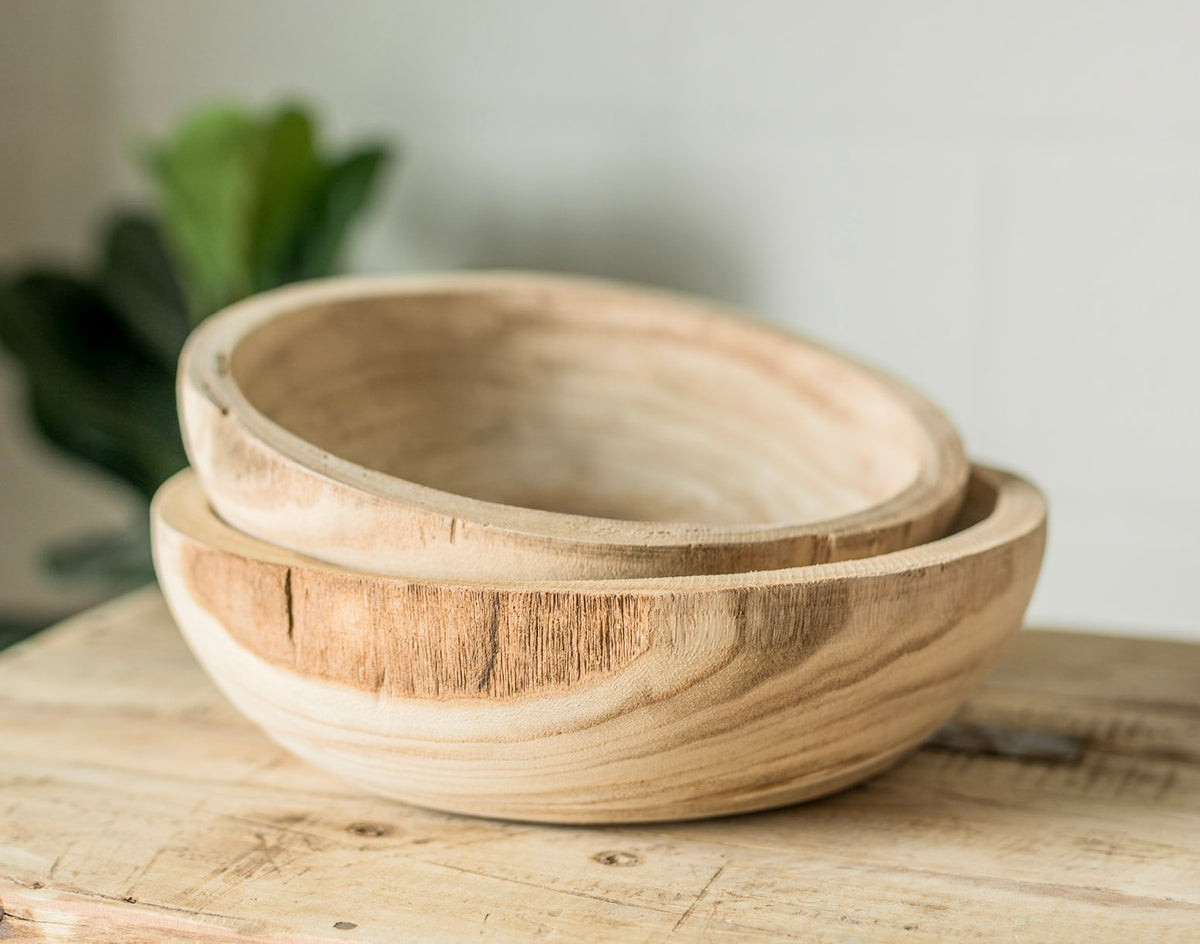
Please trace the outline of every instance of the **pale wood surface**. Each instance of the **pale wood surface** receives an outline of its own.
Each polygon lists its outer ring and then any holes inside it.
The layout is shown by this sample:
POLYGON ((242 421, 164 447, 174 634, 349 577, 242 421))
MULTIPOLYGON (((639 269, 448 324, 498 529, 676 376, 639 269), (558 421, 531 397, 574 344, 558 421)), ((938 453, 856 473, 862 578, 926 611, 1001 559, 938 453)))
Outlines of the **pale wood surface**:
POLYGON ((1021 633, 961 717, 1015 731, 1049 732, 1080 739, 1081 757, 1059 762, 924 750, 887 774, 833 798, 769 813, 665 826, 598 828, 524 826, 429 812, 361 794, 278 750, 228 706, 189 655, 155 591, 145 590, 41 635, 0 657, 0 940, 141 944, 152 941, 363 942, 491 940, 911 942, 934 941, 1194 942, 1200 935, 1200 646, 1053 633, 1021 633))
POLYGON ((1041 564, 1047 510, 1038 490, 1016 476, 976 467, 960 530, 936 542, 864 560, 755 573, 602 581, 475 583, 401 579, 334 568, 257 541, 219 521, 188 471, 164 485, 153 503, 155 562, 166 600, 193 652, 231 701, 279 742, 317 765, 393 798, 453 812, 557 823, 605 823, 694 818, 769 808, 835 791, 893 764, 916 747, 958 708, 1020 625, 1041 564))
POLYGON ((532 273, 499 272, 377 278, 349 277, 292 285, 248 299, 207 320, 193 333, 179 364, 180 411, 188 453, 218 514, 245 533, 303 554, 354 569, 404 576, 515 580, 644 577, 770 569, 868 557, 941 536, 961 502, 969 468, 960 439, 943 412, 913 390, 850 359, 702 300, 617 283, 532 273))

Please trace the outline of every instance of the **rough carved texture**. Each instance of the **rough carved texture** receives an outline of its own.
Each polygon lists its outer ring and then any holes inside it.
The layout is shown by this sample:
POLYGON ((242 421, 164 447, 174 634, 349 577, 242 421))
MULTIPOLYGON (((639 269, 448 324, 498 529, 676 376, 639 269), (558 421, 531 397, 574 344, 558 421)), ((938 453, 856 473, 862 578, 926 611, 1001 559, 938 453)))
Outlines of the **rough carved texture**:
POLYGON ((191 472, 165 485, 154 505, 156 565, 168 600, 193 650, 236 705, 282 743, 315 762, 384 793, 433 807, 520 819, 600 822, 697 817, 772 806, 837 790, 900 758, 952 712, 1019 624, 1040 567, 1046 508, 1036 490, 1014 476, 978 469, 958 531, 941 541, 871 559, 767 572, 632 580, 494 584, 406 579, 356 573, 311 561, 242 535, 220 522, 208 508, 191 472))

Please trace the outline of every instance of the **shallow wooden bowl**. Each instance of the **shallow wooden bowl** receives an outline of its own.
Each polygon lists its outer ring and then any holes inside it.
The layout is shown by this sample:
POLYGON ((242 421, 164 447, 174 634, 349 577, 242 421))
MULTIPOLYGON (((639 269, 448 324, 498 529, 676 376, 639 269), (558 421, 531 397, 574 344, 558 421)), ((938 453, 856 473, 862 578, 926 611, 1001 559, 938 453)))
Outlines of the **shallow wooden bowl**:
POLYGON ((183 634, 211 677, 241 711, 294 753, 371 790, 423 806, 474 814, 546 822, 618 822, 693 818, 773 807, 829 793, 885 768, 916 747, 958 707, 1020 624, 1040 567, 1046 510, 1037 489, 1012 475, 976 468, 956 533, 926 545, 864 560, 757 573, 625 580, 494 584, 404 579, 354 572, 300 557, 236 532, 211 513, 194 473, 182 473, 163 486, 153 506, 156 565, 163 591, 183 634))
POLYGON ((247 534, 331 563, 388 575, 503 580, 639 577, 751 571, 869 556, 928 541, 943 534, 960 504, 969 471, 960 441, 945 417, 927 400, 888 378, 795 337, 689 299, 614 284, 540 275, 491 273, 409 278, 342 279, 291 287, 248 300, 209 320, 194 333, 181 360, 180 401, 188 453, 218 514, 247 534))

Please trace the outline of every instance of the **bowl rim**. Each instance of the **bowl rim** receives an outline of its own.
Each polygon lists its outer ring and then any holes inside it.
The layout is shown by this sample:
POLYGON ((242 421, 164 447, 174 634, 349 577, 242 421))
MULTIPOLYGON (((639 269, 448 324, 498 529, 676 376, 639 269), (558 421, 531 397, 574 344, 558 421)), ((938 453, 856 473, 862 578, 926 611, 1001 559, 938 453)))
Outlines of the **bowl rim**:
POLYGON ((768 588, 853 578, 871 578, 900 574, 941 565, 1014 543, 1046 527, 1047 503, 1039 488, 1018 474, 979 464, 972 464, 970 488, 983 489, 989 495, 983 515, 937 540, 870 557, 768 570, 672 576, 523 581, 472 580, 447 577, 411 577, 358 570, 311 558, 239 531, 222 520, 208 503, 196 471, 186 467, 161 485, 150 506, 155 543, 159 528, 165 528, 204 546, 248 561, 410 587, 419 586, 514 593, 561 593, 587 595, 701 594, 753 588, 768 588))
POLYGON ((651 548, 714 543, 733 546, 816 536, 838 537, 901 527, 962 500, 970 469, 958 432, 945 414, 928 398, 877 368, 733 308, 686 294, 605 279, 515 270, 484 270, 390 276, 341 276, 293 284, 252 296, 215 313, 192 332, 181 353, 178 386, 185 445, 193 465, 202 466, 191 447, 189 424, 183 410, 185 387, 195 392, 281 462, 332 485, 360 493, 376 502, 405 507, 492 531, 597 546, 625 543, 651 548), (901 407, 919 441, 920 460, 912 481, 886 499, 847 514, 809 520, 735 524, 709 524, 680 521, 651 521, 593 516, 513 505, 459 494, 363 466, 325 450, 283 427, 252 404, 234 379, 232 362, 238 343, 269 321, 312 307, 345 301, 461 290, 546 290, 617 294, 686 309, 695 316, 802 347, 854 371, 901 407))

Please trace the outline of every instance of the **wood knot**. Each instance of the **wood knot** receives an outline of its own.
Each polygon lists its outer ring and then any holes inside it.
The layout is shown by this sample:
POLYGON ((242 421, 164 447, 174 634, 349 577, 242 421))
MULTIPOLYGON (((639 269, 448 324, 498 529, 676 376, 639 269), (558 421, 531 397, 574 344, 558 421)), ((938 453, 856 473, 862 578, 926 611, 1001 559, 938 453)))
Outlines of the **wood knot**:
POLYGON ((632 853, 623 851, 603 851, 591 856, 593 860, 605 866, 626 867, 635 866, 639 864, 640 860, 638 856, 632 853))
POLYGON ((333 924, 334 929, 343 930, 350 930, 357 927, 357 923, 346 921, 339 921, 333 924))
POLYGON ((393 828, 385 824, 368 822, 357 822, 347 826, 347 832, 360 836, 373 837, 383 837, 389 835, 393 832, 393 828))

